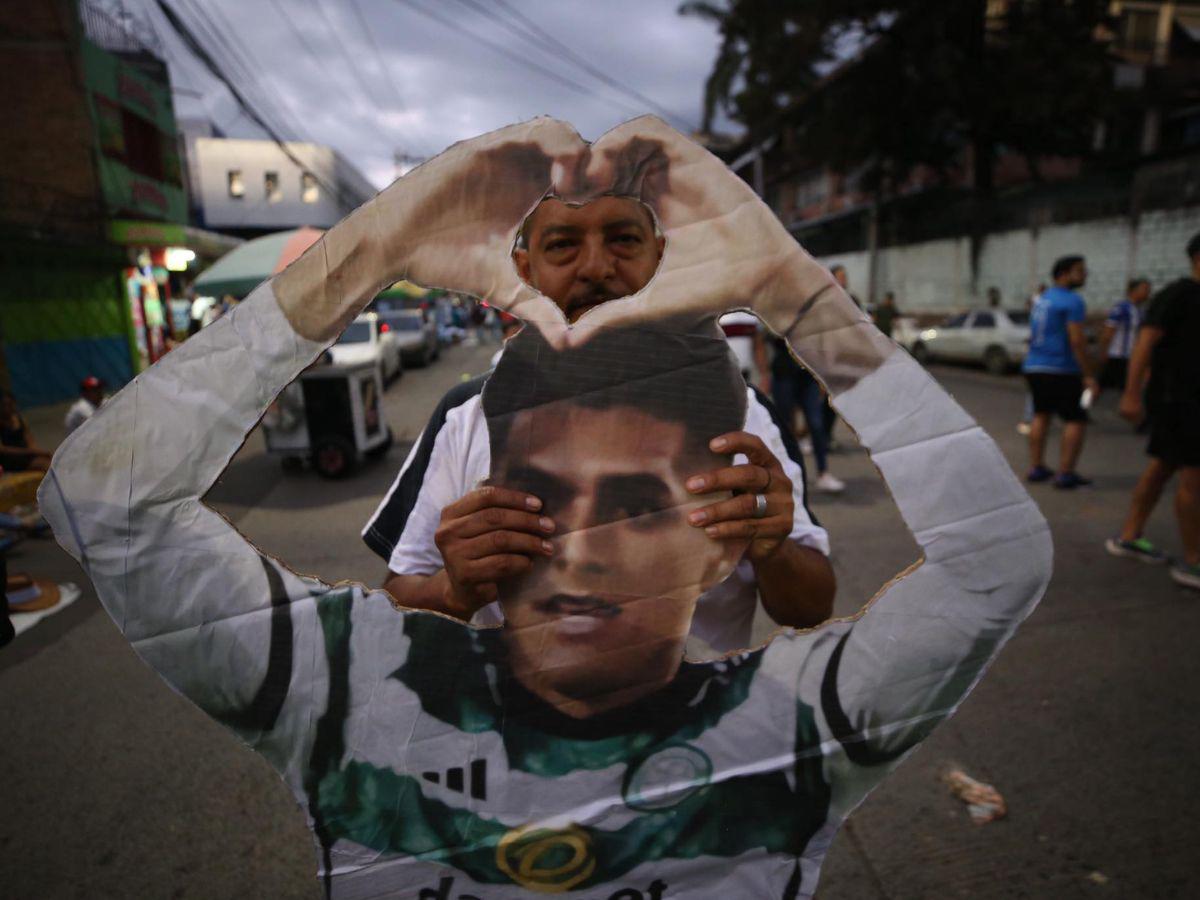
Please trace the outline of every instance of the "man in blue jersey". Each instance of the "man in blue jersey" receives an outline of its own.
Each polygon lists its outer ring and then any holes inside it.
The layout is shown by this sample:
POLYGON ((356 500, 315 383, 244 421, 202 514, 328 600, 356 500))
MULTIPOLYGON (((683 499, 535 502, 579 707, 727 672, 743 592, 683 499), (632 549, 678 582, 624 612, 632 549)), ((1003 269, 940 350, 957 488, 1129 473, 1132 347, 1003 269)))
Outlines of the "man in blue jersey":
POLYGON ((1083 324, 1086 314, 1085 300, 1075 291, 1086 283, 1087 271, 1083 256, 1065 256, 1056 261, 1052 270, 1054 284, 1037 298, 1032 311, 1030 348, 1023 365, 1033 400, 1034 415, 1030 433, 1031 466, 1026 477, 1031 483, 1053 480, 1056 488, 1071 489, 1091 483, 1075 470, 1083 446, 1088 418, 1082 399, 1085 389, 1095 394, 1098 388, 1087 353, 1083 324), (1044 464, 1045 443, 1052 415, 1057 415, 1064 423, 1058 474, 1044 464))
POLYGON ((1099 368, 1100 376, 1099 380, 1102 388, 1120 391, 1124 390, 1129 362, 1143 315, 1143 305, 1152 292, 1150 282, 1144 278, 1135 278, 1128 282, 1125 298, 1116 303, 1109 312, 1100 340, 1101 355, 1099 368))

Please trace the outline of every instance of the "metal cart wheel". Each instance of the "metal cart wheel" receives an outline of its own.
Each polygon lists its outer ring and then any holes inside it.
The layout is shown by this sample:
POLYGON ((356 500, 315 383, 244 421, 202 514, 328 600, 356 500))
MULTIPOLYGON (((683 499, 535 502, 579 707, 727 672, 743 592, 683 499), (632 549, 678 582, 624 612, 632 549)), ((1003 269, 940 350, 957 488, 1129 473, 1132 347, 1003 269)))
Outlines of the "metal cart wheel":
POLYGON ((327 435, 317 439, 313 447, 312 458, 314 467, 321 476, 330 479, 339 479, 349 476, 358 466, 358 455, 351 441, 337 435, 327 435))

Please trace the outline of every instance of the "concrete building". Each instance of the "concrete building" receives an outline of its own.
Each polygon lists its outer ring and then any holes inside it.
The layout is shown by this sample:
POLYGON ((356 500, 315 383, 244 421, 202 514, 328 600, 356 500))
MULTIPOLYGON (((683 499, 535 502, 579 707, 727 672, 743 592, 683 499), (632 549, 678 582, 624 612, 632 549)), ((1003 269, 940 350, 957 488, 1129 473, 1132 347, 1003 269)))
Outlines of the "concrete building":
MULTIPOLYGON (((1054 256, 1074 252, 1088 253, 1092 277, 1084 297, 1097 313, 1121 295, 1126 278, 1145 275, 1158 286, 1187 269, 1182 246, 1200 227, 1200 0, 1112 0, 1108 6, 1108 23, 1095 36, 1107 45, 1115 96, 1111 109, 1095 121, 1091 156, 1026 158, 1004 147, 996 148, 991 180, 996 192, 986 227, 974 243, 968 237, 975 224, 969 194, 973 178, 971 149, 965 143, 956 161, 940 170, 921 165, 888 184, 878 197, 865 185, 870 165, 841 173, 807 154, 788 123, 757 143, 746 142, 726 154, 733 169, 756 190, 804 247, 826 262, 846 265, 854 291, 872 301, 891 289, 907 310, 958 310, 982 303, 987 287, 998 287, 1006 305, 1019 307, 1039 283, 1047 281, 1054 256)), ((1016 0, 988 0, 988 17, 1000 17, 1016 0)), ((860 61, 849 59, 825 80, 830 84, 860 61)))
POLYGON ((230 139, 215 133, 209 124, 190 121, 180 124, 187 164, 192 222, 205 228, 246 237, 302 226, 328 228, 374 195, 378 190, 347 160, 328 146, 302 142, 286 142, 287 152, 271 140, 230 139))
POLYGON ((82 377, 95 374, 117 389, 162 352, 172 290, 178 291, 181 254, 191 261, 220 253, 234 242, 189 228, 168 69, 152 36, 134 20, 115 19, 101 5, 75 0, 50 0, 34 4, 0 4, 0 67, 15 80, 6 94, 5 123, 0 143, 0 384, 11 389, 24 407, 76 397, 82 377))

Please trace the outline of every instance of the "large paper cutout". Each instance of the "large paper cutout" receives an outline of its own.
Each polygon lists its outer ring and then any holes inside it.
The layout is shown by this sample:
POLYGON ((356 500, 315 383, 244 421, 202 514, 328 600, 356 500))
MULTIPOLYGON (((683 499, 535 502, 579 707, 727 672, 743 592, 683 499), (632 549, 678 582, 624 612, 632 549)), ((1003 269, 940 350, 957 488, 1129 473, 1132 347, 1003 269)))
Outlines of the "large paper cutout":
MULTIPOLYGON (((713 157, 657 120, 639 118, 588 146, 564 124, 541 119, 457 145, 400 180, 330 231, 301 259, 127 386, 61 446, 39 496, 58 539, 84 566, 105 606, 141 656, 172 684, 272 763, 304 809, 316 839, 324 884, 337 897, 510 898, 556 893, 593 898, 811 897, 823 856, 841 820, 892 767, 959 703, 1045 589, 1052 559, 1047 525, 989 438, 916 364, 872 326, 746 187, 713 157), (271 402, 382 286, 403 278, 483 296, 531 322, 546 353, 585 351, 619 333, 702 344, 717 313, 751 308, 781 335, 824 383, 884 476, 925 557, 920 565, 889 584, 858 617, 805 632, 783 631, 764 647, 708 663, 682 662, 660 689, 582 716, 531 691, 496 629, 474 629, 436 614, 396 611, 383 592, 299 576, 259 552, 200 500, 271 402), (668 240, 660 272, 640 294, 594 308, 569 329, 556 306, 520 281, 508 256, 518 225, 546 194, 580 201, 608 192, 638 198, 652 207, 668 240)), ((523 443, 524 460, 538 451, 522 412, 500 411, 523 443)))

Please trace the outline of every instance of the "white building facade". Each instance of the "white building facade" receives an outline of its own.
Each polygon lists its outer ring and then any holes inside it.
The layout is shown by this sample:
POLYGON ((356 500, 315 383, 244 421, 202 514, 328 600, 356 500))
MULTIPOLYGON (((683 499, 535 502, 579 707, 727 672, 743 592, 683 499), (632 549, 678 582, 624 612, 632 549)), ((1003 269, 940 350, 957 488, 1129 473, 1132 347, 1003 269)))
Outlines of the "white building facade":
POLYGON ((205 228, 247 236, 303 226, 328 228, 376 193, 377 189, 352 165, 329 146, 302 142, 286 142, 287 153, 273 141, 237 139, 199 135, 184 129, 192 210, 198 224, 205 228))

